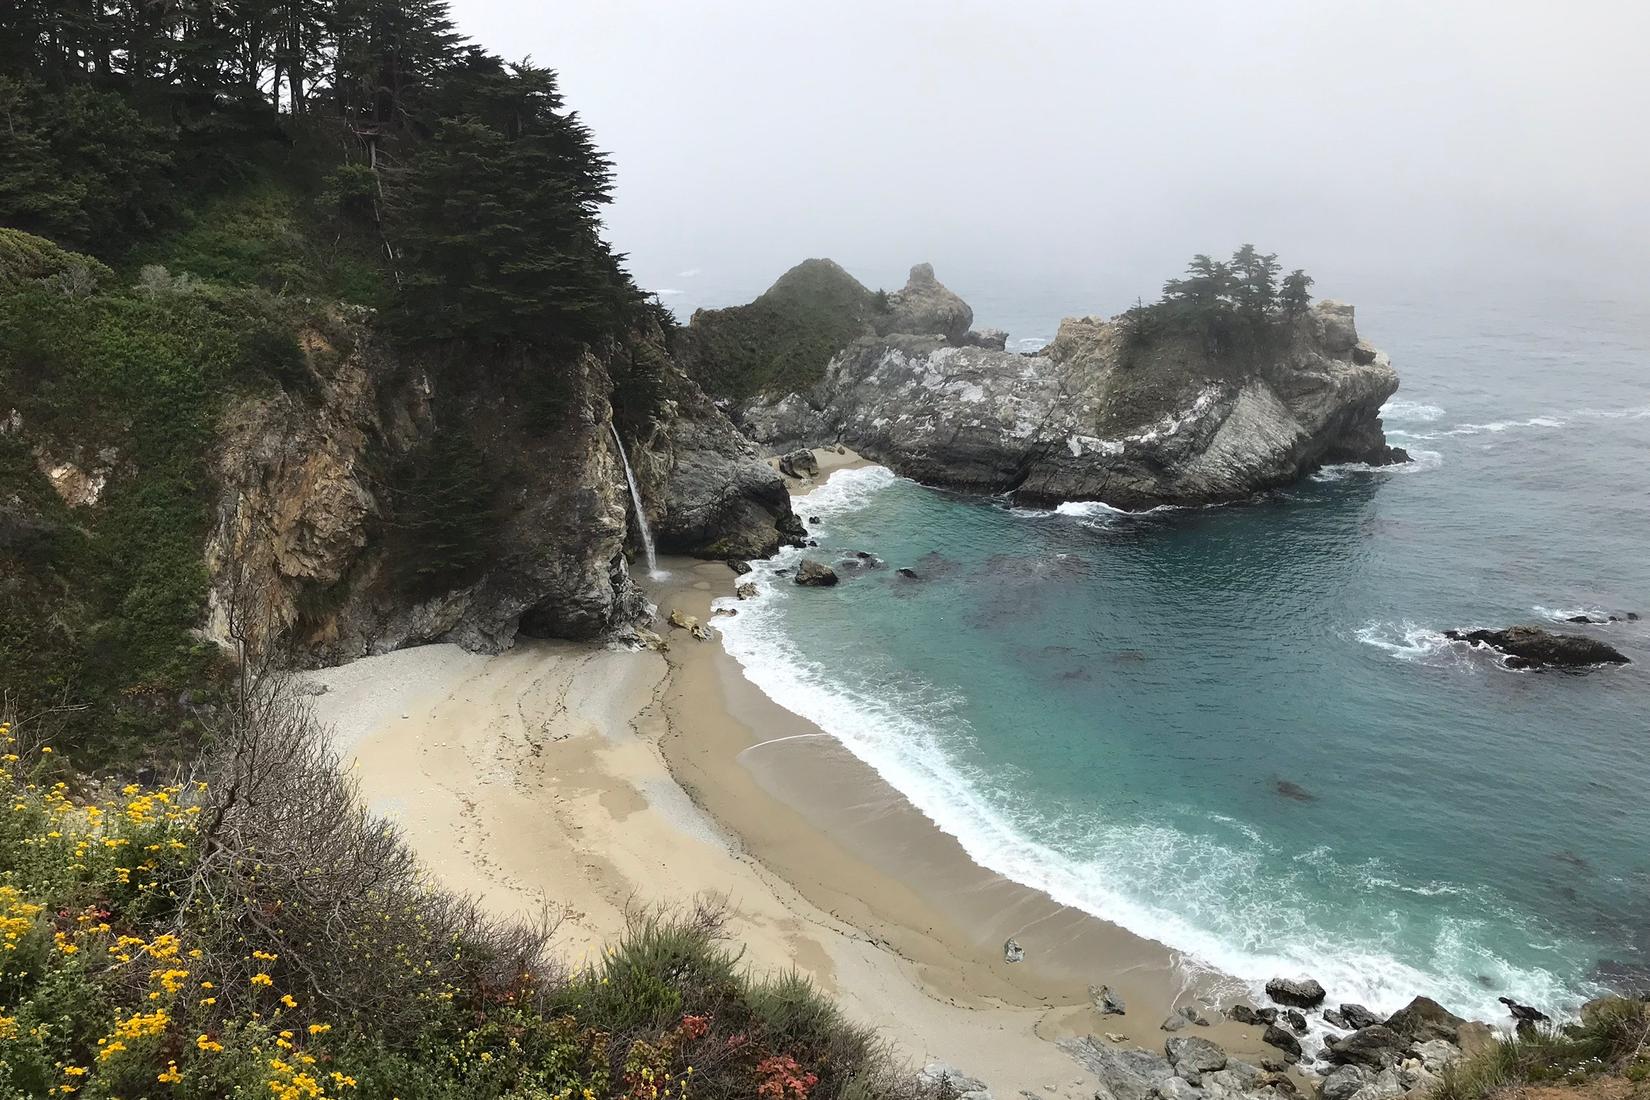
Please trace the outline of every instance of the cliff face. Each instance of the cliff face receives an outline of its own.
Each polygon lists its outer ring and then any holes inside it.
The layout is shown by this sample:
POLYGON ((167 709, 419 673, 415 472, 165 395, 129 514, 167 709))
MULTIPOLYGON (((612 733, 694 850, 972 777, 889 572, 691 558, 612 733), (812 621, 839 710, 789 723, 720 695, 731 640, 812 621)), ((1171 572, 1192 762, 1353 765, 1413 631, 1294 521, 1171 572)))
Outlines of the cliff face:
POLYGON ((842 442, 920 482, 982 491, 1011 491, 1030 501, 1097 500, 1128 509, 1229 500, 1294 480, 1325 462, 1361 461, 1378 464, 1408 459, 1385 442, 1378 410, 1399 384, 1386 356, 1356 337, 1352 307, 1326 300, 1277 330, 1264 350, 1211 356, 1201 340, 1162 334, 1141 341, 1121 322, 1095 318, 1067 319, 1044 352, 1027 356, 975 345, 971 339, 893 334, 856 340, 831 360, 820 383, 803 392, 767 396, 745 405, 739 419, 750 435, 772 447, 842 442))
MULTIPOLYGON (((519 632, 578 639, 596 636, 643 615, 646 604, 631 580, 632 505, 613 432, 612 384, 603 361, 587 351, 567 371, 551 416, 522 397, 509 381, 546 365, 514 362, 499 370, 456 372, 450 364, 407 364, 377 345, 366 327, 345 325, 332 334, 308 329, 301 340, 316 384, 308 395, 282 390, 240 400, 224 417, 216 460, 219 494, 205 559, 212 579, 208 634, 224 642, 238 629, 258 638, 285 638, 303 660, 325 663, 439 639, 490 652, 509 647, 519 632), (414 522, 396 475, 440 433, 456 433, 479 458, 481 485, 491 502, 478 519, 477 546, 463 566, 431 580, 408 570, 439 548, 420 545, 439 524, 414 522)), ((715 555, 772 553, 781 537, 777 524, 791 514, 782 483, 695 385, 667 361, 663 369, 664 400, 630 455, 661 549, 715 555)))

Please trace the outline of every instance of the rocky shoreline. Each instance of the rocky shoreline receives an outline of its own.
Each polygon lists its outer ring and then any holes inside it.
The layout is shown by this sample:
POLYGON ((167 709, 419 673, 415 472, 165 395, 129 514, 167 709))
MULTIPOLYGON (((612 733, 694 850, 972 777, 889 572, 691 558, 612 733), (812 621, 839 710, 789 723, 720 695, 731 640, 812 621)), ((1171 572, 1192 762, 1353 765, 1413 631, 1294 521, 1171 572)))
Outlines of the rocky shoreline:
MULTIPOLYGON (((1351 1002, 1325 1009, 1326 991, 1316 981, 1278 978, 1265 985, 1271 1005, 1233 1004, 1223 1011, 1228 1020, 1262 1029, 1262 1040, 1277 1053, 1250 1062, 1229 1054, 1221 1045, 1203 1036, 1170 1034, 1159 1051, 1129 1044, 1123 1034, 1088 1035, 1062 1040, 1057 1044, 1101 1082, 1096 1100, 1324 1100, 1425 1100, 1437 1091, 1451 1067, 1490 1048, 1504 1036, 1487 1022, 1463 1020, 1430 998, 1419 996, 1388 1018, 1351 1002), (1311 1027, 1302 1010, 1315 1010, 1315 1019, 1324 1029, 1324 1042, 1309 1050, 1311 1027)), ((952 1095, 970 1100, 992 1100, 988 1084, 941 1062, 923 1069, 922 1080, 942 1084, 952 1095)), ((1553 1021, 1543 1011, 1503 997, 1518 1036, 1525 1037, 1553 1021)), ((1193 1008, 1173 1013, 1160 1027, 1170 1033, 1210 1022, 1193 1008)), ((1095 992, 1095 1008, 1102 1016, 1125 1011, 1103 990, 1095 992)), ((1583 1020, 1620 997, 1603 997, 1582 1007, 1583 1020)))

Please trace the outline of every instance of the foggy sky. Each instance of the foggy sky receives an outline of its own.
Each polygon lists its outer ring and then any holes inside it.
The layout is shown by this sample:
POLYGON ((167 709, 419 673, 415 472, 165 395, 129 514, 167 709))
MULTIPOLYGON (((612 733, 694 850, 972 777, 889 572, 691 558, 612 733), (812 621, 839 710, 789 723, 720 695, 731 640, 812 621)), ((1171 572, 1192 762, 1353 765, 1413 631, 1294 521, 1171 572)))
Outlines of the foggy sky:
POLYGON ((928 259, 951 285, 1082 286, 1104 313, 1154 292, 1194 251, 1225 253, 1248 240, 1317 275, 1322 294, 1385 279, 1429 287, 1559 279, 1645 296, 1650 245, 1650 7, 1638 2, 1348 2, 1301 0, 1262 3, 842 2, 668 0, 454 0, 458 27, 490 50, 557 68, 565 94, 617 165, 617 198, 604 220, 639 282, 679 306, 747 300, 802 257, 831 255, 872 285, 899 286, 910 263, 928 259))

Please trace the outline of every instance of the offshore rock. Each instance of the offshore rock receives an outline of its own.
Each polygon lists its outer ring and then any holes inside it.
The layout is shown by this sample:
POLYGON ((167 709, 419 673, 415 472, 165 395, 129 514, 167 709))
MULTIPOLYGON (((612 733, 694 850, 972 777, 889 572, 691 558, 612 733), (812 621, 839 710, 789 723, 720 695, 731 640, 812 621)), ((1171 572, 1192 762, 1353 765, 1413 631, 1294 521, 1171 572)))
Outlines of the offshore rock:
POLYGON ((738 421, 753 438, 774 450, 842 442, 901 474, 934 485, 993 493, 1009 491, 1027 502, 1098 500, 1125 509, 1234 500, 1295 480, 1326 463, 1390 464, 1408 457, 1385 441, 1378 410, 1399 385, 1386 355, 1372 351, 1366 363, 1355 360, 1346 338, 1353 322, 1351 306, 1319 301, 1306 315, 1280 329, 1274 347, 1252 360, 1231 355, 1210 357, 1201 341, 1174 334, 1150 337, 1141 347, 1121 322, 1091 317, 1065 320, 1053 342, 1036 356, 955 344, 942 337, 893 333, 855 340, 831 359, 820 382, 800 392, 770 392, 745 404, 738 421))
POLYGON ((1603 642, 1579 635, 1554 633, 1535 626, 1516 626, 1500 630, 1444 631, 1444 636, 1450 640, 1467 642, 1474 646, 1486 646, 1504 654, 1507 667, 1536 669, 1547 668, 1579 668, 1605 664, 1627 664, 1629 659, 1613 647, 1603 642))
MULTIPOLYGON (((804 558, 798 565, 793 580, 795 584, 800 586, 823 587, 833 586, 840 582, 836 572, 830 567, 813 559, 804 558)), ((1011 939, 1005 947, 1005 956, 1010 953, 1009 948, 1019 951, 1019 945, 1011 939)), ((1018 961, 1016 958, 1007 961, 1018 961)))

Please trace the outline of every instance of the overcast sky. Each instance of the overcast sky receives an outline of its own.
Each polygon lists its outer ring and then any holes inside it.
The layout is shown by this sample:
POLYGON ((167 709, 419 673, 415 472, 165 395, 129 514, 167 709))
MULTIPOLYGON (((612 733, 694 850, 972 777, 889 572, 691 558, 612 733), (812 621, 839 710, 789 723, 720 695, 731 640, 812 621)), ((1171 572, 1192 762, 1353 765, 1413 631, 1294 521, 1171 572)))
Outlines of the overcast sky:
MULTIPOLYGON (((1389 277, 1444 287, 1451 280, 1637 280, 1629 293, 1645 293, 1650 234, 1650 3, 1609 0, 1158 2, 1123 3, 716 0, 454 0, 460 30, 508 58, 530 57, 561 72, 563 90, 617 164, 618 192, 606 222, 640 282, 678 305, 747 300, 802 257, 828 254, 874 285, 899 285, 910 262, 929 259, 952 285, 1079 286, 1100 297, 1148 295, 1194 251, 1226 252, 1248 239, 1328 283, 1389 277)), ((1108 313, 1127 299, 1092 303, 1108 313)))

